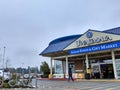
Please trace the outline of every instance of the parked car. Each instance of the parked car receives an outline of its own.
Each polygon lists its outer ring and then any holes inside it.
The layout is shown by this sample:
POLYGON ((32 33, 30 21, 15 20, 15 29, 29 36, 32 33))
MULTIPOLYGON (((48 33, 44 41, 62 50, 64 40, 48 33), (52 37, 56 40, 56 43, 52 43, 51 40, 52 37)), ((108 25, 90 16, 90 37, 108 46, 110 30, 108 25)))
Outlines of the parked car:
POLYGON ((4 80, 10 80, 11 76, 11 73, 9 71, 5 72, 2 70, 0 70, 0 77, 3 77, 3 71, 4 73, 4 80))

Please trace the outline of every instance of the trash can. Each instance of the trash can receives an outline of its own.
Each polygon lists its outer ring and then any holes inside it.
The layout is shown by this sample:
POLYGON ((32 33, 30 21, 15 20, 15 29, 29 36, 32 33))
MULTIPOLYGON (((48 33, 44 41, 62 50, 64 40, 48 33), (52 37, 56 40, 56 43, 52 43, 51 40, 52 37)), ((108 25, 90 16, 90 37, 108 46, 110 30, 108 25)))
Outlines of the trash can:
POLYGON ((90 74, 88 73, 85 74, 85 79, 90 80, 90 74))

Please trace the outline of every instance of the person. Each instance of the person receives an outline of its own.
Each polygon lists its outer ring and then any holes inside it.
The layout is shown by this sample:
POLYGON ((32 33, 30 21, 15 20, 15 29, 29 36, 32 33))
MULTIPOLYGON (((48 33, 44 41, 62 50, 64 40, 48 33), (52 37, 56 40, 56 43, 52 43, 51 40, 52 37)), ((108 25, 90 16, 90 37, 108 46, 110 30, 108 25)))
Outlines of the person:
POLYGON ((70 81, 70 78, 73 82, 74 80, 72 76, 72 70, 73 69, 69 68, 68 73, 68 81, 70 81))
POLYGON ((87 71, 85 75, 85 78, 89 80, 91 77, 91 69, 89 68, 87 68, 87 71))

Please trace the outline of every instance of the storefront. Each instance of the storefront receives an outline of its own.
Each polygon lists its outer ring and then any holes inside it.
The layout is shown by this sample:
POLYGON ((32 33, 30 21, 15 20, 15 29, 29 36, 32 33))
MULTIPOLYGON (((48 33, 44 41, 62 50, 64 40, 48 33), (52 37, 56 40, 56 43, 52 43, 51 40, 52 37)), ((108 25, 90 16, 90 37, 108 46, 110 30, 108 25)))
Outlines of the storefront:
POLYGON ((112 78, 119 79, 120 77, 120 27, 116 28, 103 31, 89 30, 84 33, 84 34, 68 36, 59 38, 54 40, 49 43, 49 45, 40 55, 51 58, 51 71, 50 71, 53 76, 53 78, 63 78, 67 77, 68 71, 68 67, 72 67, 73 75, 74 78, 85 78, 85 73, 90 73, 90 77, 93 78, 111 79, 112 78), (55 71, 54 75, 52 72, 53 62, 54 62, 55 71))

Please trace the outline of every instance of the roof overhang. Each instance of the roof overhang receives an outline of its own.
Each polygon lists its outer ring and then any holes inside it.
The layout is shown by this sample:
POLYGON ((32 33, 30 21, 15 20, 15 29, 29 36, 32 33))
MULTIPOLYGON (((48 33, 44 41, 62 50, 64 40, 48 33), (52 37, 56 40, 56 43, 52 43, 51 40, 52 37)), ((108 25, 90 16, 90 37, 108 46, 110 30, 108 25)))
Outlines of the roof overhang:
POLYGON ((42 56, 49 57, 56 57, 68 55, 68 51, 60 51, 58 52, 49 53, 45 54, 42 54, 42 56))

